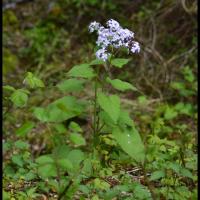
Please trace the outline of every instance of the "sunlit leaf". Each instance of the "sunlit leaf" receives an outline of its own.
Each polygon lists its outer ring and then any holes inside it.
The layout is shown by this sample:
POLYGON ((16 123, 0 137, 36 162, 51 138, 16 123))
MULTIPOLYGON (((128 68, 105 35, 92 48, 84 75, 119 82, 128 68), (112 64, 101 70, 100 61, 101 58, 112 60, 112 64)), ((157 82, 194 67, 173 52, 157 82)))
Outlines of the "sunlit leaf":
POLYGON ((93 60, 90 62, 90 65, 101 65, 105 63, 101 60, 97 59, 93 60))
POLYGON ((18 107, 24 107, 26 105, 28 98, 28 96, 26 90, 20 89, 18 89, 14 91, 10 98, 11 100, 14 104, 15 105, 18 107))
POLYGON ((81 127, 79 126, 80 125, 75 122, 71 121, 69 125, 69 129, 70 129, 75 132, 82 132, 83 131, 81 127))
POLYGON ((33 128, 35 125, 33 122, 29 121, 25 123, 21 126, 21 127, 16 130, 16 134, 20 136, 24 136, 30 132, 33 128))
POLYGON ((69 76, 74 77, 89 78, 93 78, 95 75, 94 71, 90 65, 88 64, 79 64, 81 65, 77 65, 72 68, 68 73, 69 76))
POLYGON ((111 84, 114 88, 121 91, 130 90, 137 91, 137 90, 134 86, 127 82, 119 80, 120 79, 115 79, 111 80, 110 78, 107 78, 106 81, 111 84))
POLYGON ((71 142, 72 142, 77 145, 86 145, 85 139, 83 138, 81 134, 73 133, 71 135, 70 133, 70 138, 71 142))
POLYGON ((108 113, 108 114, 114 122, 115 123, 116 123, 119 117, 120 111, 120 100, 118 96, 114 95, 106 96, 106 95, 102 93, 98 93, 97 98, 98 103, 103 110, 108 113))
POLYGON ((112 133, 114 137, 123 150, 130 156, 138 162, 143 162, 144 160, 144 155, 145 157, 144 150, 144 146, 143 144, 140 136, 136 129, 132 127, 132 128, 121 129, 117 127, 113 129, 112 133))
POLYGON ((60 158, 57 162, 58 165, 62 168, 66 170, 69 170, 73 168, 73 166, 70 160, 69 160, 65 158, 61 159, 60 158))
POLYGON ((165 177, 165 172, 162 170, 158 170, 160 171, 156 171, 151 174, 150 180, 152 181, 157 180, 161 178, 165 177))
POLYGON ((83 89, 83 85, 84 81, 83 80, 71 79, 67 79, 69 80, 65 80, 58 84, 57 87, 63 92, 70 92, 81 91, 83 89))
POLYGON ((34 75, 32 74, 34 73, 28 72, 27 73, 27 74, 24 80, 25 85, 26 84, 31 88, 38 88, 43 87, 45 86, 42 80, 41 80, 34 75))
POLYGON ((73 170, 76 170, 80 168, 81 167, 80 165, 81 161, 83 161, 85 157, 83 152, 82 151, 77 149, 78 150, 73 150, 68 153, 67 158, 68 159, 72 162, 73 166, 73 170))
POLYGON ((38 174, 43 178, 55 177, 57 176, 57 172, 56 167, 54 164, 45 164, 38 167, 38 174))
POLYGON ((121 68, 131 60, 129 59, 120 58, 116 58, 111 60, 111 64, 116 67, 121 68))
POLYGON ((15 91, 15 88, 11 86, 7 85, 2 87, 4 88, 3 89, 10 91, 15 91))
POLYGON ((45 164, 54 163, 54 158, 53 160, 52 156, 48 155, 43 155, 41 156, 36 159, 36 163, 41 164, 39 165, 45 164))
POLYGON ((33 113, 36 117, 37 118, 43 122, 62 122, 70 118, 72 118, 79 115, 83 112, 85 106, 74 97, 72 96, 66 96, 64 97, 59 99, 50 104, 45 108, 35 108, 33 113))

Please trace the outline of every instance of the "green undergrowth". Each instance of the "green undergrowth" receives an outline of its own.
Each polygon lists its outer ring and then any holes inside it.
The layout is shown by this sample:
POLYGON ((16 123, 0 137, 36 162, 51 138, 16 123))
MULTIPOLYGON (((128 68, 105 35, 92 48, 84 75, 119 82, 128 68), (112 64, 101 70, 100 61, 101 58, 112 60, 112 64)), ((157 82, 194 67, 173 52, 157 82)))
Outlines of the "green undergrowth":
POLYGON ((61 0, 50 3, 30 3, 18 5, 15 9, 8 9, 3 12, 3 200, 63 199, 120 200, 158 200, 193 200, 197 199, 197 80, 196 41, 195 2, 186 5, 189 11, 180 4, 170 0, 164 2, 158 1, 148 1, 144 3, 124 1, 101 1, 92 0, 84 1, 76 0, 70 1, 61 0), (88 34, 88 24, 95 20, 102 22, 111 18, 118 19, 123 26, 135 31, 141 46, 141 54, 130 56, 127 60, 125 52, 119 52, 110 61, 110 72, 112 76, 105 73, 104 64, 98 60, 94 60, 95 38, 88 34))

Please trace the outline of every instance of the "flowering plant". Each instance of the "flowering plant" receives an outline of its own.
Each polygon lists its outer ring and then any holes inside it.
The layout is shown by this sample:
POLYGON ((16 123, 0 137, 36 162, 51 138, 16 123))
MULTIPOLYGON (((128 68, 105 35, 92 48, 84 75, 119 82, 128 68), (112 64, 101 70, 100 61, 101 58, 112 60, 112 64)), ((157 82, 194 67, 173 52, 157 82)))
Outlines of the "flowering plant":
MULTIPOLYGON (((110 71, 110 66, 122 68, 128 63, 130 59, 118 58, 114 58, 113 49, 118 49, 125 47, 130 53, 138 53, 140 50, 139 42, 134 41, 134 33, 127 29, 123 29, 116 20, 107 20, 107 28, 94 21, 88 27, 90 32, 96 31, 99 35, 96 43, 99 49, 96 53, 96 59, 92 60, 91 62, 77 65, 71 68, 67 74, 68 79, 60 82, 56 86, 65 96, 55 100, 44 107, 32 107, 33 114, 38 120, 46 125, 51 134, 53 149, 52 153, 38 157, 35 162, 38 174, 44 181, 50 177, 52 182, 48 185, 56 184, 58 199, 72 199, 67 197, 72 195, 68 190, 85 179, 86 175, 90 177, 96 177, 95 173, 100 170, 99 168, 108 164, 109 159, 113 153, 119 154, 122 150, 131 158, 131 162, 137 162, 141 167, 144 163, 144 146, 139 134, 129 113, 122 107, 120 98, 116 91, 124 92, 125 90, 134 91, 138 90, 130 83, 117 79, 112 79, 110 71), (72 119, 77 118, 86 117, 92 119, 88 121, 92 131, 90 132, 92 137, 87 142, 83 135, 86 131, 77 123, 72 119), (83 98, 79 99, 71 95, 76 92, 83 91, 87 83, 94 88, 92 95, 88 96, 91 101, 85 101, 83 98), (81 148, 86 145, 90 141, 92 141, 89 155, 84 153, 81 148), (62 125, 69 120, 68 130, 62 125)), ((16 107, 22 108, 26 106, 29 98, 32 94, 32 90, 45 88, 45 84, 36 76, 32 73, 28 72, 23 82, 25 88, 19 89, 9 86, 4 87, 10 94, 10 99, 16 107)), ((23 135, 35 127, 35 123, 27 122, 17 131, 19 135, 23 135)), ((95 187, 102 189, 107 189, 111 186, 97 178, 94 181, 95 187)))
POLYGON ((104 61, 108 60, 109 56, 111 55, 108 51, 109 46, 111 46, 117 49, 124 47, 128 49, 128 52, 135 53, 139 53, 140 51, 140 46, 138 42, 134 40, 134 33, 131 31, 127 29, 123 29, 118 22, 112 19, 111 19, 106 22, 107 28, 106 28, 99 23, 95 21, 90 24, 89 27, 89 31, 92 32, 97 31, 98 37, 96 43, 99 48, 99 49, 96 53, 96 57, 104 61))
POLYGON ((144 146, 141 139, 139 134, 136 129, 132 120, 129 115, 127 111, 123 110, 122 106, 120 104, 120 97, 115 94, 110 94, 107 89, 111 86, 115 89, 119 91, 125 91, 130 90, 135 91, 137 90, 132 84, 122 80, 118 79, 111 79, 111 75, 108 67, 112 66, 120 68, 124 67, 129 61, 129 59, 119 58, 114 58, 113 51, 116 49, 126 48, 128 51, 128 53, 140 53, 140 46, 138 42, 134 40, 134 33, 126 28, 122 28, 118 22, 112 19, 109 19, 106 24, 107 27, 102 26, 101 24, 95 21, 89 24, 89 32, 97 32, 98 36, 96 43, 98 48, 96 52, 96 56, 97 60, 93 60, 91 63, 82 65, 78 68, 76 66, 70 70, 69 74, 73 76, 74 72, 76 77, 83 77, 83 71, 89 75, 83 78, 92 78, 92 82, 94 83, 94 96, 93 103, 94 101, 93 118, 93 126, 94 146, 94 150, 99 148, 101 140, 102 133, 105 134, 105 131, 112 134, 113 137, 118 143, 125 152, 131 156, 134 160, 138 162, 143 163, 144 159, 144 146), (105 71, 102 71, 102 66, 104 66, 105 71))

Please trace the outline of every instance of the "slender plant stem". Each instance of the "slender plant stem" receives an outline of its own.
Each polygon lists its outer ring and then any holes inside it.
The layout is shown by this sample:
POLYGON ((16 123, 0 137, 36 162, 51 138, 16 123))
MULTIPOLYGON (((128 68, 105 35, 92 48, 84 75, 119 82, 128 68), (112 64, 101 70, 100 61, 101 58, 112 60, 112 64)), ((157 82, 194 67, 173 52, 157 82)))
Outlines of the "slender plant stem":
MULTIPOLYGON (((60 188, 61 185, 61 181, 60 183, 61 179, 60 169, 57 162, 57 155, 53 154, 53 158, 55 162, 57 174, 58 180, 58 184, 60 188)), ((52 142, 55 149, 56 147, 56 143, 54 139, 53 138, 54 136, 51 130, 49 123, 47 123, 47 128, 52 138, 52 142)))
POLYGON ((94 136, 93 134, 94 139, 94 143, 95 143, 96 135, 96 125, 97 111, 97 80, 95 77, 95 81, 94 85, 95 83, 94 90, 94 112, 93 116, 94 114, 93 119, 93 126, 94 136))
POLYGON ((99 66, 96 71, 97 71, 97 76, 95 77, 94 84, 94 106, 93 121, 93 141, 94 149, 97 144, 98 131, 99 123, 99 117, 97 111, 98 107, 97 109, 97 94, 98 86, 99 70, 99 66))
POLYGON ((68 190, 73 183, 73 182, 72 178, 69 182, 69 183, 65 188, 61 194, 59 195, 58 200, 61 200, 62 198, 68 190))

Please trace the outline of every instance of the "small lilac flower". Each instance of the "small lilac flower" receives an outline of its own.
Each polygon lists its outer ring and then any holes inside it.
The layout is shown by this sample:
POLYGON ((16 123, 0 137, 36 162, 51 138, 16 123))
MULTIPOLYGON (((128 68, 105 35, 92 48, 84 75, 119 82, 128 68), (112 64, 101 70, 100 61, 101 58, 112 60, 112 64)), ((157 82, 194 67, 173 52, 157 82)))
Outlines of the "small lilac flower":
POLYGON ((120 28, 121 28, 119 23, 116 21, 112 19, 111 19, 109 20, 108 20, 106 24, 111 30, 115 31, 119 29, 120 28))
POLYGON ((108 52, 107 54, 105 49, 99 49, 96 53, 96 57, 99 59, 104 61, 105 62, 108 58, 110 55, 108 52))
POLYGON ((134 53, 139 53, 140 51, 140 47, 138 42, 134 42, 132 47, 131 48, 131 52, 134 53))
POLYGON ((117 48, 125 47, 126 48, 133 53, 137 53, 141 50, 140 49, 139 43, 133 40, 134 38, 134 33, 126 28, 124 29, 122 28, 118 22, 112 19, 111 19, 106 22, 107 27, 108 28, 106 28, 96 21, 91 23, 89 26, 89 31, 92 32, 97 31, 98 37, 96 43, 97 45, 100 49, 96 52, 96 56, 97 58, 102 60, 105 61, 107 60, 110 54, 108 53, 107 52, 107 48, 110 46, 117 48))
POLYGON ((93 22, 89 25, 89 32, 93 32, 98 30, 100 27, 101 26, 100 23, 99 23, 95 21, 93 22))

